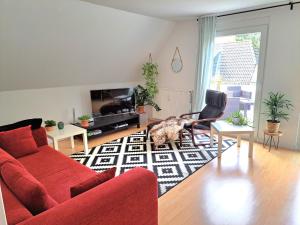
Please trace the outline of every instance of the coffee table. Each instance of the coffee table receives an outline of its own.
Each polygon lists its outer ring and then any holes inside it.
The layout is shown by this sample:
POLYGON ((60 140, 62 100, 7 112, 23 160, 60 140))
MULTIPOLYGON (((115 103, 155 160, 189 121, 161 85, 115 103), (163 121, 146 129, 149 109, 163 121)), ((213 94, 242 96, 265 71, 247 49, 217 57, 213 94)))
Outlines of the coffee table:
POLYGON ((249 149, 248 156, 252 158, 253 152, 254 132, 253 128, 249 126, 240 126, 234 125, 222 120, 220 120, 213 123, 211 123, 210 138, 210 145, 212 148, 213 144, 213 135, 215 131, 218 136, 218 157, 221 157, 222 153, 222 136, 225 135, 237 135, 237 143, 238 147, 240 147, 241 139, 241 135, 249 135, 249 149))
POLYGON ((59 150, 58 143, 58 141, 63 139, 70 138, 71 143, 71 147, 74 148, 74 136, 78 135, 82 135, 83 136, 83 140, 84 150, 85 154, 88 154, 88 148, 87 133, 86 129, 81 128, 73 125, 68 124, 67 126, 66 124, 63 130, 60 130, 56 128, 55 130, 47 132, 47 137, 51 139, 53 142, 54 149, 59 150))

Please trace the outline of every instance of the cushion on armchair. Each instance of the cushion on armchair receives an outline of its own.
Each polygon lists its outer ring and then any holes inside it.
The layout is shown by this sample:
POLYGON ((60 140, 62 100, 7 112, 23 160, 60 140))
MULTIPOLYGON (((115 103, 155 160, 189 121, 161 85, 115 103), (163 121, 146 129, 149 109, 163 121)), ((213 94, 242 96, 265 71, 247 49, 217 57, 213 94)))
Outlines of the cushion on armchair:
POLYGON ((2 148, 15 158, 17 158, 30 154, 38 152, 37 145, 32 135, 31 127, 29 126, 25 126, 27 127, 22 127, 17 129, 8 131, 0 132, 0 147, 2 148))
MULTIPOLYGON (((212 118, 216 118, 223 114, 227 101, 227 97, 225 93, 223 92, 216 91, 212 90, 207 90, 206 94, 206 98, 205 101, 206 105, 203 109, 199 115, 199 120, 204 119, 212 118)), ((203 122, 202 126, 203 125, 207 126, 205 127, 210 127, 210 122, 203 122)))
POLYGON ((4 164, 1 168, 1 176, 5 183, 8 187, 25 207, 34 215, 36 215, 53 207, 59 204, 50 196, 49 196, 44 186, 31 175, 26 169, 14 164, 9 162, 4 164))

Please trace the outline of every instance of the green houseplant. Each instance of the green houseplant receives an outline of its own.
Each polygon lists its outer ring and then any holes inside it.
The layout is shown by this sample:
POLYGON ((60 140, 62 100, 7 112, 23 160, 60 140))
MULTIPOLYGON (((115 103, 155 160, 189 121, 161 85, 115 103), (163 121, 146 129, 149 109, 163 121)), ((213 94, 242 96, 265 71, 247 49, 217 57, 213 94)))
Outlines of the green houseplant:
POLYGON ((52 120, 47 120, 43 122, 45 123, 45 128, 47 131, 51 131, 55 129, 54 128, 56 125, 56 121, 52 120))
POLYGON ((157 82, 158 70, 158 65, 151 62, 151 61, 146 63, 145 63, 142 68, 143 72, 143 74, 142 74, 145 79, 146 82, 145 83, 146 88, 148 91, 149 98, 154 99, 155 96, 158 92, 157 82))
POLYGON ((234 112, 225 120, 229 123, 239 126, 243 126, 248 125, 248 121, 246 117, 244 117, 242 113, 239 111, 235 111, 237 112, 234 112))
POLYGON ((147 105, 153 106, 157 112, 158 111, 161 110, 159 106, 154 102, 152 96, 151 98, 151 94, 149 94, 148 89, 145 88, 140 85, 138 85, 134 90, 136 100, 137 110, 138 113, 144 113, 144 106, 147 105))
POLYGON ((82 127, 88 127, 89 125, 89 121, 91 118, 91 116, 87 114, 83 115, 79 117, 78 116, 78 120, 80 120, 80 123, 82 127))
POLYGON ((293 109, 293 105, 292 105, 291 101, 286 98, 286 95, 279 92, 274 93, 270 91, 267 98, 263 101, 263 105, 264 103, 266 109, 264 113, 269 118, 267 121, 267 126, 268 132, 273 133, 277 133, 279 130, 280 124, 280 120, 282 119, 287 120, 289 119, 289 115, 288 111, 293 109))

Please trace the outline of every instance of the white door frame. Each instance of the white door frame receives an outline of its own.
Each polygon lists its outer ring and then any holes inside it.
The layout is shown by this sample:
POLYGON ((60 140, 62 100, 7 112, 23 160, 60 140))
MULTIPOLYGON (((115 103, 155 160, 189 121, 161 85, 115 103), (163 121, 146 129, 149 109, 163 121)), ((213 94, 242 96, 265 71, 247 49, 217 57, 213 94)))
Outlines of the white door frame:
POLYGON ((260 50, 259 55, 259 59, 257 75, 256 91, 254 107, 254 121, 253 125, 255 129, 255 140, 257 140, 259 136, 260 122, 262 95, 264 80, 265 67, 265 63, 267 47, 268 30, 268 26, 266 23, 265 25, 249 26, 233 28, 218 29, 216 35, 217 37, 222 36, 226 36, 239 34, 250 33, 260 32, 261 34, 260 50))

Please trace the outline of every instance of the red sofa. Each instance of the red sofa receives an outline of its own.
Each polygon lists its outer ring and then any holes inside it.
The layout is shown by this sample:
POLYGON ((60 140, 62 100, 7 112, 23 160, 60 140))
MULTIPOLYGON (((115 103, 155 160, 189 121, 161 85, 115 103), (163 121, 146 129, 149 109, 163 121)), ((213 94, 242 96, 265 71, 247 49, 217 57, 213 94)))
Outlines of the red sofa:
POLYGON ((102 225, 158 225, 157 178, 153 173, 143 168, 135 168, 96 187, 73 198, 70 197, 70 187, 75 185, 94 175, 94 171, 73 160, 48 146, 46 135, 44 128, 40 128, 32 131, 35 140, 38 146, 38 152, 17 159, 33 176, 45 186, 51 197, 60 204, 39 214, 34 216, 27 210, 8 188, 0 177, 0 180, 8 225, 102 225))

